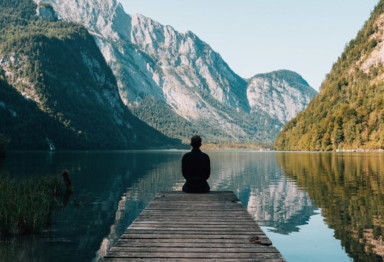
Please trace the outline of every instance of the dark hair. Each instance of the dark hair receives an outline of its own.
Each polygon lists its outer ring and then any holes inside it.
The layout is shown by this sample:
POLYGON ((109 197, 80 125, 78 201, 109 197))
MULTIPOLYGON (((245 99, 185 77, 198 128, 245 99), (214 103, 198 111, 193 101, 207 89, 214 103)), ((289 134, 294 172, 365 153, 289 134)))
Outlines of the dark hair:
POLYGON ((199 148, 201 146, 202 140, 200 136, 199 135, 195 135, 191 138, 191 142, 190 145, 194 148, 199 148))

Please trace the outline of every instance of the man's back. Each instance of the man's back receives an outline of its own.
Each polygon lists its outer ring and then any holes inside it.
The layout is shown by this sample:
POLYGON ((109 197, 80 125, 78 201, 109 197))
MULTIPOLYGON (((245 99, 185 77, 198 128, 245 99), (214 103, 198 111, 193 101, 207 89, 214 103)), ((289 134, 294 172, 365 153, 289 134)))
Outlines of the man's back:
POLYGON ((208 155, 204 153, 199 149, 192 149, 192 151, 184 155, 182 159, 182 173, 186 181, 185 185, 183 187, 183 191, 190 193, 202 193, 209 192, 210 188, 206 180, 210 177, 210 160, 208 155))

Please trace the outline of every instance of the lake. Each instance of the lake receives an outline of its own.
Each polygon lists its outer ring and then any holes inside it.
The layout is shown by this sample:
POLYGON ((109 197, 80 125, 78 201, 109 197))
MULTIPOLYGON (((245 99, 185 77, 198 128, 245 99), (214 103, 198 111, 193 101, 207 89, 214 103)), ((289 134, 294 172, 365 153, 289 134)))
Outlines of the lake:
MULTIPOLYGON (((212 190, 230 190, 234 192, 288 262, 305 261, 383 261, 384 255, 384 153, 322 153, 207 151, 211 159, 212 172, 209 181, 212 190)), ((23 261, 99 261, 106 252, 152 199, 157 192, 165 190, 181 190, 184 180, 181 175, 181 157, 186 151, 92 151, 88 152, 10 152, 5 160, 0 160, 0 176, 7 176, 20 180, 48 175, 60 175, 63 169, 69 170, 74 188, 74 192, 65 207, 54 213, 52 227, 38 235, 18 237, 0 243, 0 261, 8 262, 23 261)))

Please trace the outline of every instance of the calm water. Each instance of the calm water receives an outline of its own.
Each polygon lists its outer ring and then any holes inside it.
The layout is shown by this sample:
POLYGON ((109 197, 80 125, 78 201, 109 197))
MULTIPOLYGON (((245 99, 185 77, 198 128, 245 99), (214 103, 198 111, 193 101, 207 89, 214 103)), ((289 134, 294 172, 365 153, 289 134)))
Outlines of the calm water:
MULTIPOLYGON (((208 152, 211 158, 212 172, 209 182, 213 190, 233 190, 248 210, 288 261, 383 261, 384 253, 383 231, 384 221, 384 153, 291 153, 268 152, 208 152)), ((67 206, 54 215, 52 229, 34 237, 20 237, 4 242, 0 242, 0 261, 98 261, 145 207, 158 191, 167 190, 180 190, 183 182, 180 172, 180 162, 183 152, 179 151, 129 151, 125 152, 62 152, 50 153, 44 152, 10 153, 7 159, 0 163, 0 175, 12 177, 18 180, 45 175, 58 175, 64 168, 69 169, 74 187, 74 192, 67 206)))

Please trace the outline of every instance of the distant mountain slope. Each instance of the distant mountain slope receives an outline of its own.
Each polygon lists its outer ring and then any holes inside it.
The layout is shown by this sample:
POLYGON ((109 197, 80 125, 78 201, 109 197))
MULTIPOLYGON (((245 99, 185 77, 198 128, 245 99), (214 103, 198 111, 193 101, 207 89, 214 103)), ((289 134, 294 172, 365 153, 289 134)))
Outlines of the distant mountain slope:
POLYGON ((329 150, 366 148, 371 149, 384 148, 384 65, 384 1, 381 0, 355 39, 351 41, 337 61, 323 83, 319 94, 311 101, 306 110, 298 114, 299 115, 284 126, 275 143, 275 149, 280 150, 329 150))
MULTIPOLYGON (((260 75, 255 79, 247 81, 234 73, 217 52, 191 32, 179 33, 170 26, 165 26, 142 15, 131 16, 125 13, 121 5, 115 0, 35 0, 39 3, 49 3, 57 13, 57 18, 82 24, 93 34, 101 51, 116 77, 122 101, 142 120, 168 136, 185 139, 198 132, 211 141, 273 141, 284 123, 304 108, 315 92, 305 81, 288 81, 283 78, 291 73, 273 73, 269 75, 260 75), (271 96, 263 97, 263 102, 255 94, 260 89, 270 89, 271 96), (286 101, 293 101, 285 108, 286 101), (267 78, 272 76, 273 80, 267 78)), ((302 78, 296 74, 292 73, 294 77, 302 78)))
POLYGON ((3 75, 0 80, 0 130, 6 137, 11 138, 9 148, 14 149, 49 149, 49 144, 52 143, 55 147, 62 148, 68 148, 64 145, 72 145, 72 148, 82 148, 86 143, 84 136, 74 135, 72 131, 66 128, 58 121, 52 118, 46 113, 39 109, 38 105, 35 102, 28 100, 24 97, 16 90, 5 81, 3 75), (60 134, 60 139, 55 136, 60 134), (54 142, 50 141, 54 138, 54 142))
POLYGON ((110 149, 121 149, 155 147, 177 142, 169 139, 133 116, 127 108, 121 101, 115 77, 105 61, 93 38, 83 26, 71 23, 59 21, 55 22, 55 15, 48 17, 50 6, 44 5, 39 7, 49 21, 42 20, 33 15, 36 11, 36 4, 28 0, 21 0, 13 1, 7 0, 0 2, 0 67, 2 71, 0 97, 0 111, 1 119, 0 132, 11 138, 9 148, 32 149, 48 149, 53 146, 59 149, 89 148, 110 149))
POLYGON ((249 102, 251 108, 251 112, 257 112, 262 111, 268 114, 272 118, 278 119, 282 124, 290 120, 294 117, 306 107, 310 101, 317 93, 314 89, 310 88, 308 83, 297 73, 287 70, 280 70, 269 73, 257 75, 248 80, 247 94, 249 102))

